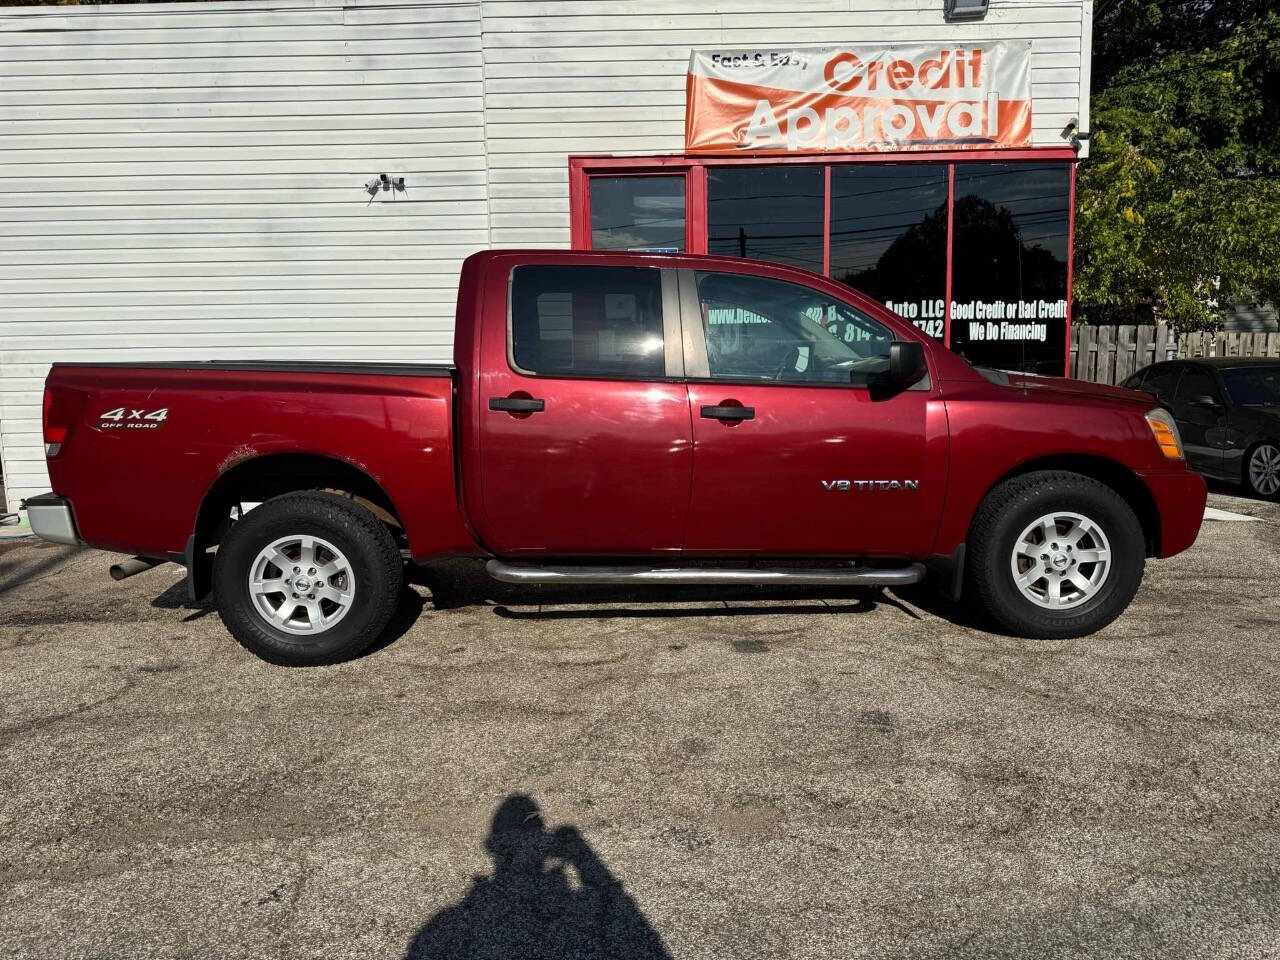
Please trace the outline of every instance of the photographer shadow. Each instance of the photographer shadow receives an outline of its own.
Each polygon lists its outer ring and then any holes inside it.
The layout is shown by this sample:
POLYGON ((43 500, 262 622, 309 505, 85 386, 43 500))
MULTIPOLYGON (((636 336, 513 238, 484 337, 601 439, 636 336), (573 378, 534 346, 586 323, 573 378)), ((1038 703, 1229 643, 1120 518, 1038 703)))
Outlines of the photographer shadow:
POLYGON ((430 918, 414 936, 405 960, 480 960, 484 958, 516 958, 536 960, 672 960, 664 944, 631 897, 575 827, 567 825, 548 831, 537 803, 525 794, 512 794, 497 807, 485 845, 495 864, 491 875, 475 877, 465 899, 430 918))

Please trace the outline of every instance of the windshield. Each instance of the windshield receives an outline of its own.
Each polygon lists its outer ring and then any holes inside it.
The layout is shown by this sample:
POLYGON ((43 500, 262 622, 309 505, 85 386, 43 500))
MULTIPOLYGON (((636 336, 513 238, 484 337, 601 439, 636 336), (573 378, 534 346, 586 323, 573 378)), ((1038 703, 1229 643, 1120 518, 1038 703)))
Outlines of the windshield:
POLYGON ((1280 364, 1272 366, 1238 369, 1223 372, 1223 378, 1228 395, 1233 403, 1247 407, 1280 407, 1280 364))

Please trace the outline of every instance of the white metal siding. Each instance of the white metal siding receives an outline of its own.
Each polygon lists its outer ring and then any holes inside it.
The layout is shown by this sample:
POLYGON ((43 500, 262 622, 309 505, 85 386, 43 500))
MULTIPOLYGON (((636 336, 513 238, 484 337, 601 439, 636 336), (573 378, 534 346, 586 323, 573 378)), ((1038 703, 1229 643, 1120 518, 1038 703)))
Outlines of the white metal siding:
POLYGON ((1061 128, 1075 115, 1087 129, 1090 0, 994 0, 984 23, 944 24, 941 0, 275 0, 106 7, 0 9, 0 437, 10 502, 47 488, 39 425, 41 382, 52 360, 192 358, 443 359, 450 353, 454 285, 461 257, 484 246, 568 246, 568 153, 678 153, 682 148, 686 63, 691 48, 907 41, 952 44, 991 38, 1031 38, 1035 144, 1062 145, 1061 128), (408 197, 368 200, 361 183, 380 172, 407 177, 408 197))
POLYGON ((486 92, 485 134, 490 167, 491 238, 494 245, 567 246, 569 237, 566 153, 675 153, 682 152, 686 66, 691 48, 850 43, 932 42, 947 45, 990 39, 1032 39, 1033 142, 1038 146, 1064 146, 1061 132, 1072 116, 1087 121, 1087 88, 1081 97, 1082 63, 1087 66, 1092 0, 993 0, 986 20, 976 23, 945 24, 941 0, 755 0, 617 2, 613 0, 484 0, 483 32, 486 92))
POLYGON ((42 379, 54 360, 261 358, 440 360, 450 356, 455 284, 461 257, 488 244, 479 3, 274 0, 264 2, 0 10, 0 398, 6 488, 10 502, 48 488, 39 425, 42 379), (406 177, 407 194, 368 196, 361 184, 379 173, 406 177))

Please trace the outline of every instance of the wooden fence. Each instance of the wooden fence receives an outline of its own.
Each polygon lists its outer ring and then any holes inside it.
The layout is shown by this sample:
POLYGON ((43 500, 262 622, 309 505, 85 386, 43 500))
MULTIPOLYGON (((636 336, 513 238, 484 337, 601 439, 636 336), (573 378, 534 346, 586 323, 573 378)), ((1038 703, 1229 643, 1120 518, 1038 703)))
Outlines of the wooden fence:
POLYGON ((1068 377, 1115 385, 1148 364, 1167 359, 1223 356, 1280 357, 1280 333, 1250 332, 1173 334, 1167 326, 1080 326, 1073 326, 1068 377))

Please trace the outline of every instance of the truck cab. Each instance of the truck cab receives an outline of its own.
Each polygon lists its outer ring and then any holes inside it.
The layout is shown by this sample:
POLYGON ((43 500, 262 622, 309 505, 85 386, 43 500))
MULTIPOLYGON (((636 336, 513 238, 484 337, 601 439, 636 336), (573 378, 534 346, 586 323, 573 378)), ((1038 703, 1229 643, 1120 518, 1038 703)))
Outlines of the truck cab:
POLYGON ((479 338, 459 367, 477 370, 477 381, 460 385, 463 451, 478 468, 462 474, 468 513, 481 540, 501 556, 684 555, 695 556, 923 556, 929 552, 942 507, 948 458, 945 413, 923 341, 907 324, 887 324, 876 309, 784 276, 762 275, 750 261, 636 261, 635 257, 581 254, 547 256, 525 255, 473 263, 487 278, 478 315, 479 338), (895 342, 916 358, 912 370, 890 371, 895 342))

